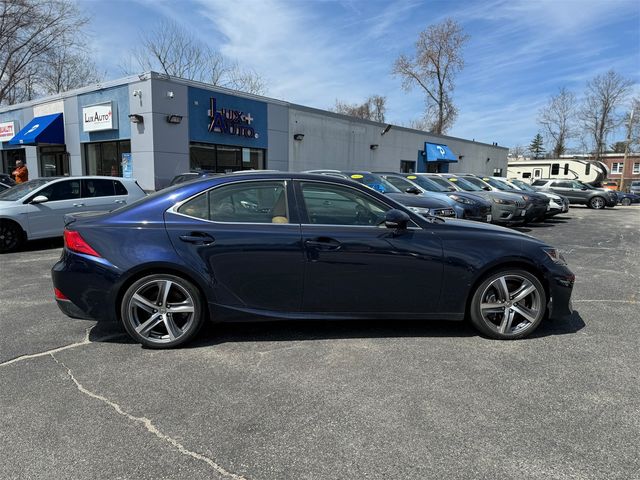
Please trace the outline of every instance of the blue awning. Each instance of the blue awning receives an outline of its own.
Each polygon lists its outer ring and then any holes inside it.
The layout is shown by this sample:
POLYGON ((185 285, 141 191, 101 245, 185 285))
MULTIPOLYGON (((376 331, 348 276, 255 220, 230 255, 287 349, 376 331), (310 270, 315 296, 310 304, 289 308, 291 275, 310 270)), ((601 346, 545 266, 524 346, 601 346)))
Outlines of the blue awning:
POLYGON ((11 139, 8 143, 12 145, 25 145, 48 144, 64 144, 64 122, 62 113, 47 115, 34 118, 11 139))
POLYGON ((444 161, 449 162, 457 162, 458 160, 457 156, 453 154, 453 153, 447 145, 430 143, 425 142, 426 162, 440 162, 444 161))

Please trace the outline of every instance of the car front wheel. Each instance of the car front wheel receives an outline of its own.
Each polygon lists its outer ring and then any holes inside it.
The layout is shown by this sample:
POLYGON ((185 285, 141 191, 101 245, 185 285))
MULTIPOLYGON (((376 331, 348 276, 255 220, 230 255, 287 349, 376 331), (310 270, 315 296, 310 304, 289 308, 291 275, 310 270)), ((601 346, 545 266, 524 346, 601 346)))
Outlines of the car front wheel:
POLYGON ((517 339, 525 337, 535 330, 541 322, 546 312, 546 296, 543 286, 535 276, 524 270, 506 269, 488 276, 475 290, 470 307, 470 316, 472 324, 484 335, 497 339, 517 339))
POLYGON ((198 332, 204 321, 204 306, 199 290, 190 282, 183 278, 177 276, 165 274, 152 274, 135 281, 126 291, 121 302, 121 318, 125 328, 131 337, 143 345, 153 348, 170 348, 179 346, 191 340, 198 332))
POLYGON ((597 196, 592 198, 589 202, 589 206, 594 209, 604 209, 606 205, 606 202, 604 198, 597 196))

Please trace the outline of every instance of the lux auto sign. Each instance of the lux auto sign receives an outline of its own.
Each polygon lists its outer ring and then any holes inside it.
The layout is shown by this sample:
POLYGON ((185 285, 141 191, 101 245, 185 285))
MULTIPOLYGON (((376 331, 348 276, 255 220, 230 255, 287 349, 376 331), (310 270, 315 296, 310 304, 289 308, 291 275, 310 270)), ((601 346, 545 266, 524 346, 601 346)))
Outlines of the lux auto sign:
POLYGON ((117 129, 117 118, 115 106, 112 101, 108 103, 90 106, 82 108, 83 120, 83 131, 88 132, 117 129))
POLYGON ((239 136, 247 138, 258 138, 259 134, 254 129, 251 124, 254 120, 250 113, 236 110, 226 109, 217 110, 216 98, 212 97, 210 100, 210 107, 208 114, 210 121, 208 128, 208 132, 215 132, 239 136))

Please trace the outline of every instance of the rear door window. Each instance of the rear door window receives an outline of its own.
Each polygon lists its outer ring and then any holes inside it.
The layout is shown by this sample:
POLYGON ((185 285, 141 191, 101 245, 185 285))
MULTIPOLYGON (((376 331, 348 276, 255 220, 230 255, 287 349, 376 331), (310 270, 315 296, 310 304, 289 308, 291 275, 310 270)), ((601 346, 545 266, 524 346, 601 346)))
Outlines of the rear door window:
POLYGON ((82 198, 106 197, 115 195, 114 181, 110 179, 84 179, 82 182, 82 198))
POLYGON ((128 195, 128 192, 126 188, 120 181, 114 180, 113 182, 115 191, 115 195, 128 195))

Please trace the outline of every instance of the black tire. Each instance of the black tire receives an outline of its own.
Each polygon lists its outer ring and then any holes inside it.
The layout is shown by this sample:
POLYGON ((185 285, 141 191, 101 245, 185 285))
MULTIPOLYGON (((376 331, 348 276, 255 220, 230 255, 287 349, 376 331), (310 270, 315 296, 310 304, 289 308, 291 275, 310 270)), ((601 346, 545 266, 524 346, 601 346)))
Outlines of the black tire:
POLYGON ((136 341, 150 348, 161 349, 173 348, 185 344, 195 337, 204 323, 205 315, 204 301, 197 287, 184 278, 169 274, 150 274, 136 281, 128 288, 123 296, 120 308, 121 320, 128 334, 136 341), (168 294, 164 293, 168 287, 168 294))
POLYGON ((537 328, 545 316, 547 301, 545 291, 540 281, 532 274, 524 270, 507 268, 491 274, 477 286, 474 292, 470 306, 469 316, 472 324, 479 332, 488 337, 503 340, 512 340, 526 337, 537 328), (520 300, 515 302, 511 300, 531 287, 532 291, 520 300), (507 295, 503 295, 500 291, 501 279, 505 280, 507 295))
POLYGON ((590 208, 597 209, 604 209, 606 205, 606 201, 603 197, 599 196, 594 196, 594 197, 590 199, 588 205, 590 208))
POLYGON ((621 202, 622 205, 625 206, 630 206, 632 202, 630 198, 623 198, 621 202))
POLYGON ((13 221, 5 220, 0 220, 0 253, 4 253, 14 251, 20 247, 24 240, 24 233, 20 226, 13 221))

